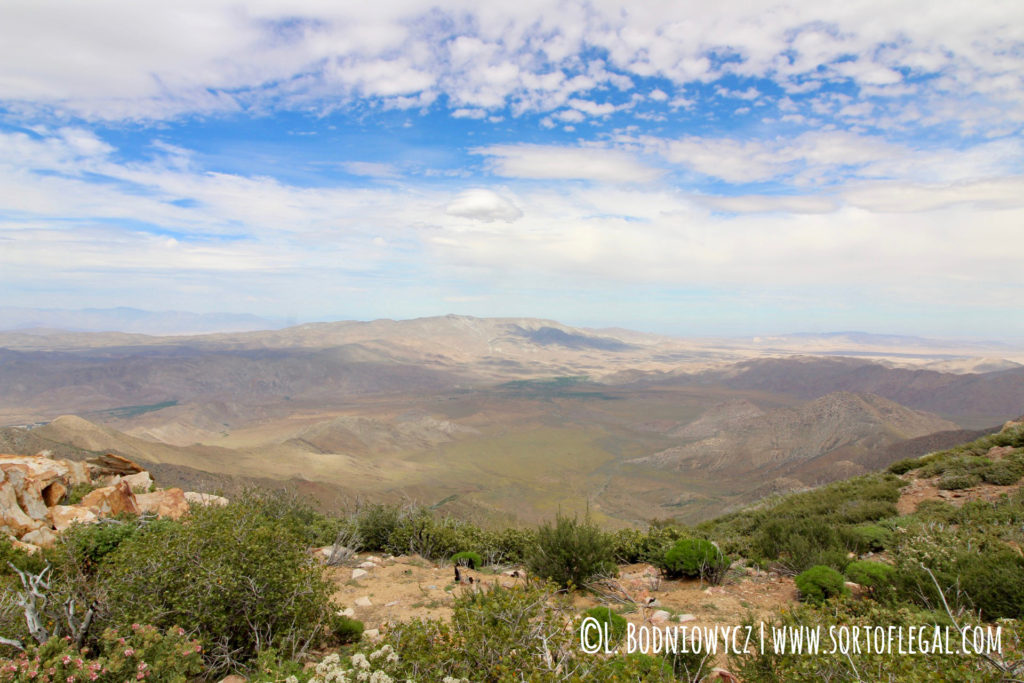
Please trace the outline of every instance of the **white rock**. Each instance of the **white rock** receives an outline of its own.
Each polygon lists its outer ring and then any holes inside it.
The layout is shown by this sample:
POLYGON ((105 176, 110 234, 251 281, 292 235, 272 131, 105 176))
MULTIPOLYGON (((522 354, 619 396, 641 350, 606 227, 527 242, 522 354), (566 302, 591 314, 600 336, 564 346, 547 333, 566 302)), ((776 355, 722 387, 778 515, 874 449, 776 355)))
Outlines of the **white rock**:
POLYGON ((351 575, 352 581, 368 575, 368 572, 363 569, 356 568, 352 570, 352 577, 351 575))
POLYGON ((670 613, 664 610, 656 610, 649 620, 653 623, 659 623, 664 622, 669 620, 671 616, 670 613))
POLYGON ((184 494, 186 501, 202 505, 213 506, 224 506, 229 503, 228 499, 224 497, 211 494, 192 492, 185 492, 184 494))
POLYGON ((355 616, 355 611, 351 606, 346 608, 338 611, 336 615, 341 616, 352 618, 355 616))
POLYGON ((357 565, 363 569, 367 569, 367 570, 376 568, 378 565, 371 561, 367 561, 357 565))
POLYGON ((695 615, 691 614, 681 614, 676 616, 676 620, 683 623, 693 621, 697 620, 696 619, 695 615))
POLYGON ((369 597, 362 597, 358 598, 354 601, 354 605, 360 607, 372 607, 372 603, 369 597))
POLYGON ((380 635, 379 629, 369 629, 363 631, 362 635, 366 638, 372 640, 379 639, 380 635))

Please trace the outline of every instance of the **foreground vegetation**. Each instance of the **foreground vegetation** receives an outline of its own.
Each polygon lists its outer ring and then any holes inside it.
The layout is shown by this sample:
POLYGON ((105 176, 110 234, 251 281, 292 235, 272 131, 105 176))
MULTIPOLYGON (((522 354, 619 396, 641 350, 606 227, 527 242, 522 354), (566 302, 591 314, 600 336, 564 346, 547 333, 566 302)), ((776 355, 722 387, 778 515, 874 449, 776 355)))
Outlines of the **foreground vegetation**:
MULTIPOLYGON (((725 664, 748 681, 873 680, 1009 681, 1021 679, 1020 643, 1024 613, 1024 495, 1020 488, 993 501, 970 501, 959 508, 941 501, 925 502, 912 515, 897 515, 896 504, 908 477, 938 477, 940 487, 954 489, 962 479, 1007 487, 1024 476, 1024 431, 1017 428, 941 453, 895 464, 887 471, 764 502, 691 528, 663 522, 642 530, 603 531, 587 517, 560 517, 537 528, 486 529, 419 507, 366 505, 346 516, 326 516, 288 495, 251 491, 223 507, 195 507, 184 521, 124 518, 69 529, 54 547, 32 557, 2 542, 0 624, 5 660, 0 661, 0 681, 180 681, 217 678, 234 671, 258 681, 423 681, 700 680, 714 663, 725 664), (567 596, 615 574, 619 563, 651 562, 667 577, 714 583, 733 580, 741 564, 794 576, 805 604, 778 614, 775 626, 940 624, 957 630, 988 622, 1002 627, 1002 651, 994 656, 909 657, 860 653, 816 656, 756 653, 715 659, 702 653, 608 656, 585 654, 580 645, 580 619, 567 596), (335 562, 357 551, 418 555, 437 562, 527 566, 530 584, 467 593, 455 600, 452 621, 416 620, 390 626, 377 642, 359 642, 361 624, 338 614, 343 605, 331 604, 331 585, 308 549, 331 545, 335 562)), ((611 608, 590 613, 619 638, 626 622, 611 608)))

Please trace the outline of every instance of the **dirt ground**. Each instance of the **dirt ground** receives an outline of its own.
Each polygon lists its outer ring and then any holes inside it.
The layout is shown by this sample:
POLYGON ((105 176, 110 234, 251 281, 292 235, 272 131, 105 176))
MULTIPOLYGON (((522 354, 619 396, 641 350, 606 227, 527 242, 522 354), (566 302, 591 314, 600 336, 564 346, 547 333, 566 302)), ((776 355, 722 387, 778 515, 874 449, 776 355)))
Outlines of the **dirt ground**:
MULTIPOLYGON (((767 618, 779 605, 797 601, 797 591, 791 579, 774 574, 741 569, 732 570, 722 585, 712 587, 697 580, 667 580, 660 578, 658 570, 647 564, 621 566, 619 576, 600 590, 606 597, 580 592, 575 595, 574 604, 580 610, 603 604, 630 610, 623 616, 637 624, 665 618, 676 622, 683 621, 696 625, 740 625, 748 616, 756 619, 767 618)), ((367 629, 378 629, 389 624, 416 618, 450 618, 454 599, 465 592, 496 583, 508 587, 526 580, 491 570, 477 571, 462 570, 463 583, 455 584, 453 567, 433 564, 417 556, 388 557, 361 555, 347 566, 328 569, 336 585, 335 602, 345 608, 351 608, 353 616, 363 622, 367 629), (362 563, 366 574, 352 580, 353 571, 362 563), (472 576, 473 584, 464 582, 472 576)))

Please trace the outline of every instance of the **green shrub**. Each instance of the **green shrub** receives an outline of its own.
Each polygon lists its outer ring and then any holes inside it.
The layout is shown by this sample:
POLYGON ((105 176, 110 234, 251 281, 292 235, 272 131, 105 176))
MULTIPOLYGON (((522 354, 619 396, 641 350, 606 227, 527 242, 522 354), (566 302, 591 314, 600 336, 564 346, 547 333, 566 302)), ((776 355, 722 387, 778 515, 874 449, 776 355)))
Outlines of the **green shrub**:
POLYGON ((848 550, 841 533, 842 526, 825 518, 813 517, 798 519, 785 517, 766 521, 755 534, 751 545, 754 556, 777 561, 782 568, 795 574, 817 564, 828 565, 840 570, 845 567, 848 550))
POLYGON ((562 587, 580 587, 597 575, 617 575, 617 567, 613 557, 611 540, 590 520, 589 515, 582 520, 575 517, 570 518, 559 514, 553 524, 546 523, 539 527, 537 533, 537 542, 527 559, 527 567, 533 575, 553 581, 562 587))
POLYGON ((479 569, 483 563, 481 556, 477 553, 470 551, 466 551, 457 553, 450 558, 453 565, 469 566, 475 569, 479 569))
POLYGON ((357 642, 361 639, 364 629, 364 625, 361 621, 339 614, 332 614, 329 620, 329 632, 332 640, 338 644, 345 644, 357 642))
POLYGON ((400 513, 399 509, 394 505, 372 504, 360 508, 355 515, 355 523, 358 534, 366 551, 381 552, 387 550, 389 538, 398 526, 400 513))
POLYGON ((847 547, 857 553, 872 552, 879 552, 885 549, 893 542, 893 532, 889 529, 880 525, 868 523, 855 526, 844 530, 844 535, 849 542, 847 547))
MULTIPOLYGON (((612 648, 624 638, 627 628, 627 622, 625 618, 612 611, 610 607, 599 606, 586 610, 583 614, 584 618, 589 617, 595 619, 600 625, 602 633, 608 632, 607 648, 612 648)), ((588 648, 594 649, 597 645, 598 635, 590 631, 583 633, 582 621, 578 637, 582 640, 586 635, 588 648)))
POLYGON ((96 574, 100 592, 105 596, 105 622, 115 626, 148 622, 162 628, 183 622, 195 630, 204 647, 207 663, 216 675, 253 659, 261 648, 272 647, 290 657, 321 636, 330 613, 329 596, 332 588, 307 553, 304 542, 280 519, 269 517, 261 499, 239 498, 224 507, 195 507, 186 523, 149 524, 107 556, 96 574))
POLYGON ((654 562, 663 556, 667 548, 680 539, 689 535, 685 529, 675 524, 662 524, 652 527, 646 532, 635 529, 620 529, 610 534, 613 550, 613 554, 617 562, 628 564, 643 562, 654 562))
POLYGON ((803 599, 810 602, 820 603, 832 597, 849 595, 849 590, 845 585, 845 580, 842 574, 830 567, 819 565, 810 568, 798 575, 795 579, 795 583, 800 592, 803 599))
POLYGON ((479 528, 451 517, 437 517, 433 511, 420 507, 408 509, 399 514, 397 521, 386 543, 385 550, 396 555, 417 554, 426 559, 439 560, 475 546, 480 534, 479 528))
POLYGON ((945 490, 957 490, 969 488, 976 486, 981 483, 981 475, 970 473, 948 472, 940 478, 937 484, 937 488, 945 490))
POLYGON ((537 534, 535 529, 508 527, 497 531, 482 532, 479 548, 489 564, 498 564, 502 563, 517 564, 523 563, 536 544, 537 534))
POLYGON ((1017 483, 1024 475, 1024 465, 1018 461, 1005 459, 993 463, 981 473, 982 479, 987 483, 1003 486, 1007 486, 1017 483))
POLYGON ((982 617, 988 620, 1003 618, 1019 619, 1024 618, 1024 559, 1016 551, 1006 548, 979 555, 961 555, 957 564, 957 576, 960 588, 966 595, 973 607, 981 612, 982 617))
POLYGON ((686 577, 691 578, 700 578, 716 584, 720 582, 729 566, 730 560, 712 543, 703 539, 681 539, 668 549, 657 564, 664 572, 668 578, 686 577))
POLYGON ((889 465, 886 471, 892 474, 901 475, 907 472, 918 468, 922 466, 921 458, 909 458, 907 459, 899 460, 889 465))
POLYGON ((846 577, 853 582, 877 591, 892 584, 896 568, 882 562, 862 560, 853 562, 845 570, 846 577))

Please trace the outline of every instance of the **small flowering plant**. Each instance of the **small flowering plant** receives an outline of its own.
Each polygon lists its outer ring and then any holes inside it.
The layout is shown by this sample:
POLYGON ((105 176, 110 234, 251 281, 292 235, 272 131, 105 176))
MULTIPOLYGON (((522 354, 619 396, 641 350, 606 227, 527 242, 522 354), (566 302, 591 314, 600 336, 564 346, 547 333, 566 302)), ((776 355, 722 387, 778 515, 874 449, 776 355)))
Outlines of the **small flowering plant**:
POLYGON ((76 649, 69 638, 54 638, 37 647, 32 647, 13 658, 0 660, 0 683, 16 682, 49 683, 122 683, 126 681, 145 681, 149 683, 184 683, 202 671, 201 648, 198 642, 188 638, 184 629, 173 627, 164 633, 152 626, 134 624, 129 632, 123 634, 114 629, 109 629, 100 636, 98 654, 76 649))

